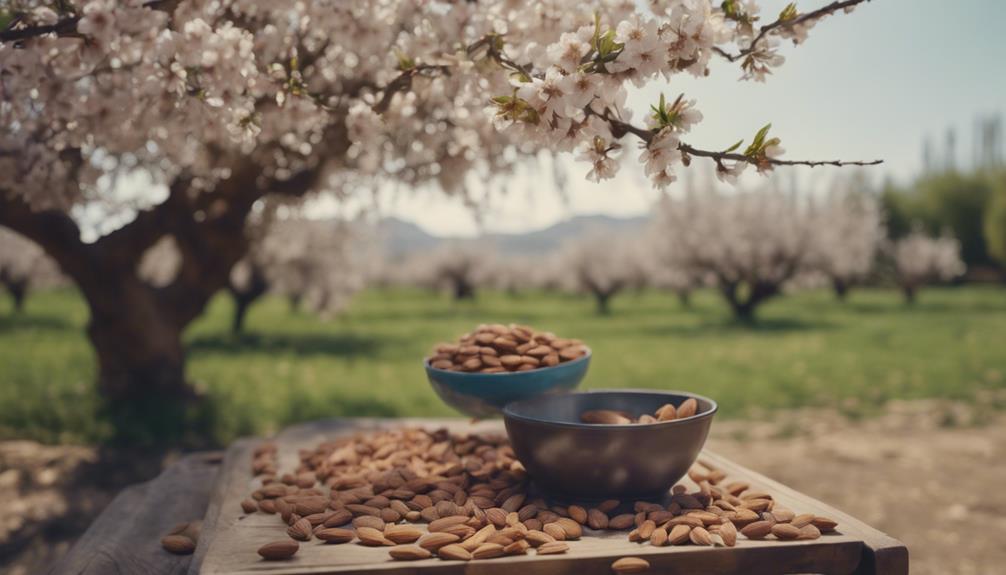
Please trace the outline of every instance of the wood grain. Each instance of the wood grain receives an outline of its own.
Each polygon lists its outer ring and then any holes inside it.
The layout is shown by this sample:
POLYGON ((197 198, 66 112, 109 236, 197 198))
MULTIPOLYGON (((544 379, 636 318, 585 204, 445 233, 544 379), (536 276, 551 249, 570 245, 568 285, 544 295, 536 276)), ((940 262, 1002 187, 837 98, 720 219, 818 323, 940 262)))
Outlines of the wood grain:
POLYGON ((160 545, 160 539, 176 524, 201 519, 206 510, 215 476, 220 466, 220 453, 200 453, 184 457, 169 467, 154 480, 127 488, 117 496, 68 553, 48 572, 58 575, 107 575, 114 574, 181 575, 187 572, 192 556, 177 556, 164 551, 160 545))
MULTIPOLYGON (((538 557, 533 555, 463 563, 433 559, 414 562, 392 562, 385 548, 371 548, 353 544, 330 546, 317 541, 307 542, 290 562, 266 562, 259 559, 255 550, 265 542, 285 538, 285 526, 275 517, 261 514, 243 515, 239 502, 255 487, 248 467, 253 443, 242 442, 229 449, 204 525, 213 534, 202 538, 195 562, 190 566, 189 575, 313 575, 348 573, 441 574, 493 574, 518 572, 522 575, 566 574, 575 575, 609 574, 612 560, 629 555, 644 557, 650 562, 652 572, 669 574, 728 573, 763 575, 782 573, 868 574, 903 575, 908 573, 907 551, 901 543, 824 504, 712 453, 703 452, 703 460, 727 472, 730 480, 746 480, 756 489, 770 491, 781 505, 797 511, 829 516, 839 521, 839 533, 827 535, 816 541, 751 541, 741 538, 733 549, 689 546, 657 548, 628 542, 625 532, 589 532, 583 540, 570 542, 569 554, 538 557)), ((461 420, 332 420, 291 427, 278 436, 281 469, 290 469, 297 464, 297 450, 340 435, 388 426, 411 425, 473 429, 461 420)), ((476 429, 502 432, 501 422, 482 422, 476 429)))

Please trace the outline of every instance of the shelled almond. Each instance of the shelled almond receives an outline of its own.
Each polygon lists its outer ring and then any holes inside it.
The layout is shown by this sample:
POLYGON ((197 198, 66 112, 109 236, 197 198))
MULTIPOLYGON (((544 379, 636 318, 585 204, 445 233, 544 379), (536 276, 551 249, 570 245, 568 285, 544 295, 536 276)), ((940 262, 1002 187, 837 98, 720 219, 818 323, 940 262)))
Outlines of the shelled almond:
MULTIPOLYGON (((242 512, 268 514, 287 530, 290 539, 268 544, 258 551, 265 560, 290 558, 298 549, 296 540, 344 544, 356 540, 358 545, 389 548, 388 553, 395 560, 415 560, 436 557, 446 560, 478 561, 531 553, 545 555, 569 552, 571 541, 593 537, 600 529, 625 531, 629 541, 653 546, 686 545, 734 547, 739 539, 812 540, 838 527, 834 520, 812 514, 798 514, 777 504, 773 495, 727 477, 726 473, 707 463, 697 463, 688 474, 695 487, 677 484, 662 502, 609 500, 591 505, 550 502, 531 490, 528 475, 504 437, 478 434, 452 435, 445 430, 429 431, 413 428, 399 428, 338 439, 300 452, 299 465, 293 472, 278 475, 276 447, 256 449, 251 466, 258 486, 240 505, 242 512), (268 501, 276 513, 265 511, 268 501)), ((632 558, 619 564, 624 573, 642 565, 632 558)), ((164 545, 185 553, 186 542, 171 540, 164 545)), ((653 417, 667 417, 671 410, 662 408, 653 417)), ((673 409, 678 416, 684 404, 673 409)))
POLYGON ((439 343, 427 359, 431 367, 442 370, 487 373, 499 373, 531 370, 549 367, 577 359, 586 354, 586 348, 580 340, 561 338, 550 332, 542 332, 525 325, 481 324, 472 332, 462 335, 456 343, 439 343))
POLYGON ((696 415, 698 411, 698 402, 693 398, 689 398, 677 406, 669 403, 658 408, 654 414, 642 414, 637 417, 625 411, 603 409, 583 411, 579 417, 582 423, 608 425, 645 424, 649 424, 686 418, 696 415))

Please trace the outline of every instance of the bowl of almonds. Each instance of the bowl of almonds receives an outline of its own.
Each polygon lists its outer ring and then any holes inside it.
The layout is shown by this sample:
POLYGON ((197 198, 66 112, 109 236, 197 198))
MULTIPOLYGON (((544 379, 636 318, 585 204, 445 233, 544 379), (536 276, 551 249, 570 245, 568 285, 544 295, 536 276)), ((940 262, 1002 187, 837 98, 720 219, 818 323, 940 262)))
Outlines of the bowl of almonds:
POLYGON ((561 393, 575 389, 585 376, 591 357, 590 349, 579 340, 564 338, 523 325, 481 324, 473 331, 462 336, 455 342, 438 344, 431 355, 423 361, 430 384, 442 400, 464 414, 474 417, 489 417, 498 415, 503 407, 510 402, 544 395, 561 393))
POLYGON ((713 400, 688 392, 648 390, 597 390, 554 396, 537 397, 508 404, 503 411, 507 433, 515 453, 537 486, 558 497, 595 498, 647 498, 662 495, 688 472, 704 445, 717 405, 713 400))

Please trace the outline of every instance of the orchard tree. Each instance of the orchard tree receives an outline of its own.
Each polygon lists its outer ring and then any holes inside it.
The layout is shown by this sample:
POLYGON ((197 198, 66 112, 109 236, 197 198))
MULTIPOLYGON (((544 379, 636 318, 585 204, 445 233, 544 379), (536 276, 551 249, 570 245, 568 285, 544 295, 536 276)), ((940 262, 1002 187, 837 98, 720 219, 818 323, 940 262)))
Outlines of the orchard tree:
POLYGON ((10 295, 13 305, 13 311, 17 313, 23 311, 25 299, 32 288, 52 286, 59 281, 60 275, 55 264, 37 244, 10 230, 0 227, 0 283, 10 295))
POLYGON ((610 300, 620 292, 630 287, 634 279, 638 278, 638 270, 642 267, 636 263, 636 259, 641 256, 641 243, 633 236, 612 237, 610 233, 588 232, 567 242, 561 250, 561 265, 558 269, 566 281, 567 289, 591 295, 595 300, 597 312, 603 315, 610 314, 610 300))
POLYGON ((878 253, 887 235, 880 206, 876 197, 863 191, 835 188, 814 207, 813 217, 815 221, 811 238, 811 247, 807 263, 812 273, 819 274, 827 279, 840 301, 845 299, 851 287, 864 280, 874 267, 878 253))
POLYGON ((907 236, 893 243, 891 247, 897 282, 904 295, 906 303, 911 304, 915 302, 918 290, 923 286, 930 283, 950 280, 964 273, 965 267, 960 255, 961 250, 959 241, 948 234, 934 239, 924 234, 921 229, 916 228, 907 236))
POLYGON ((586 5, 566 0, 547 0, 519 7, 506 0, 455 3, 396 0, 325 1, 85 0, 26 0, 3 8, 8 25, 0 33, 0 222, 39 243, 79 288, 91 309, 87 331, 96 352, 100 390, 134 416, 141 401, 161 412, 169 402, 193 395, 184 377, 183 330, 227 283, 232 268, 249 250, 244 230, 250 211, 268 194, 296 200, 309 194, 338 193, 386 181, 456 190, 471 173, 486 178, 539 150, 576 153, 591 164, 590 179, 611 178, 619 165, 616 158, 638 140, 640 160, 654 185, 665 186, 676 177, 675 169, 696 159, 709 159, 727 179, 751 164, 762 172, 786 164, 822 164, 782 159, 780 141, 762 130, 749 142, 712 150, 696 148, 686 138, 701 118, 694 101, 681 97, 655 103, 645 124, 631 123, 625 88, 682 73, 704 76, 713 57, 738 63, 746 79, 762 80, 784 60, 778 49, 783 39, 799 43, 822 17, 853 8, 864 0, 838 0, 804 13, 791 5, 775 18, 762 18, 754 1, 671 0, 647 11, 626 0, 604 0, 586 5), (130 222, 92 242, 84 242, 71 210, 91 202, 114 203, 116 174, 145 172, 154 183, 130 222), (157 288, 136 275, 137 264, 147 249, 171 234, 181 254, 180 269, 171 284, 157 288))
POLYGON ((766 301, 781 294, 785 284, 807 269, 807 257, 814 230, 808 206, 795 195, 771 186, 762 189, 729 194, 712 189, 686 195, 680 198, 663 197, 656 207, 655 224, 662 233, 664 252, 668 267, 699 277, 708 276, 727 301, 736 317, 745 321, 753 321, 757 307, 766 301))
POLYGON ((407 269, 411 270, 414 283, 438 291, 447 291, 455 301, 472 300, 476 298, 478 286, 487 284, 496 258, 496 252, 476 240, 452 240, 443 243, 431 251, 413 255, 407 269))

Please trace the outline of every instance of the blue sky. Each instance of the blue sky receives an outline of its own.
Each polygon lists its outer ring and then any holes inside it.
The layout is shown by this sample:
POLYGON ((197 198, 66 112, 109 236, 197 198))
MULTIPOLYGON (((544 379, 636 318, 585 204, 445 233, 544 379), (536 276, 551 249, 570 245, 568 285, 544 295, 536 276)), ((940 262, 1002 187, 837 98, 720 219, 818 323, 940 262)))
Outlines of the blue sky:
MULTIPOLYGON (((705 118, 689 139, 695 146, 722 149, 742 137, 749 139, 757 129, 769 121, 792 159, 884 159, 886 164, 870 172, 877 181, 888 176, 905 181, 920 169, 922 141, 928 136, 941 144, 947 128, 956 128, 958 163, 970 158, 973 122, 977 115, 1006 114, 1006 0, 872 0, 849 15, 839 15, 819 23, 803 46, 783 48, 787 61, 765 84, 736 81, 740 74, 736 65, 716 61, 709 78, 698 80, 679 74, 668 83, 652 84, 630 99, 640 115, 662 90, 671 98, 682 92, 696 100, 705 118)), ((644 212, 654 196, 635 161, 627 162, 617 180, 596 186, 582 179, 588 168, 572 162, 565 200, 541 174, 517 174, 509 195, 486 206, 482 217, 486 229, 515 231, 541 227, 578 213, 607 213, 626 216, 644 212)), ((383 197, 384 212, 416 222, 433 233, 471 235, 480 229, 475 216, 457 201, 431 193, 383 197)), ((800 171, 797 176, 809 186, 825 184, 834 171, 819 170, 813 178, 800 171)), ((767 0, 761 3, 766 16, 780 12, 786 0, 767 0)), ((826 4, 826 0, 798 2, 804 11, 826 4)))

